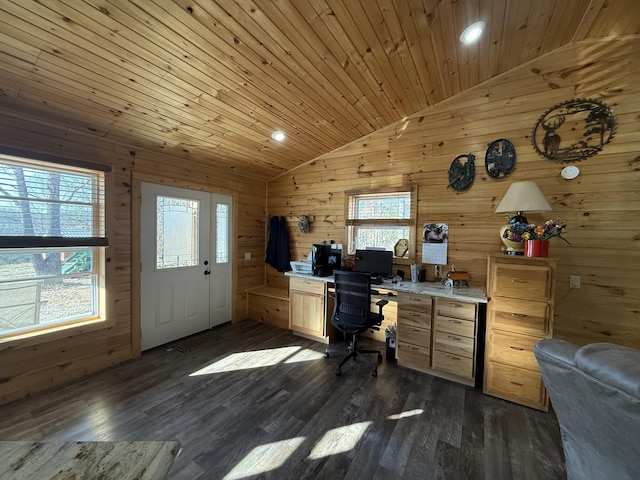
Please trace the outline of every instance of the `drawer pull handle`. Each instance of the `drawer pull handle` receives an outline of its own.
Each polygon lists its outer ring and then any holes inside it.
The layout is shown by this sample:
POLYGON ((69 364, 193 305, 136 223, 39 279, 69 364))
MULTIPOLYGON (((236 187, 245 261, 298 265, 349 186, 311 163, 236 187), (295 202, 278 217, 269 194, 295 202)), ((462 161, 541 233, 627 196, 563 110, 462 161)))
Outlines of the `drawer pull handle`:
POLYGON ((517 382, 511 381, 510 382, 511 384, 522 387, 524 385, 522 384, 517 382))
POLYGON ((462 340, 461 339, 461 338, 456 336, 448 335, 448 338, 458 341, 462 340))
POLYGON ((447 354, 447 357, 450 359, 458 361, 460 360, 460 357, 455 356, 447 354))
POLYGON ((450 319, 448 320, 450 323, 459 324, 463 323, 459 320, 450 319))
POLYGON ((449 303, 449 306, 456 308, 458 308, 462 307, 462 304, 456 303, 449 303))
POLYGON ((512 282, 515 283, 528 283, 528 280, 524 279, 512 279, 512 282))
POLYGON ((508 348, 518 351, 523 351, 526 349, 519 347, 511 346, 508 348))
POLYGON ((512 313, 511 316, 514 317, 523 318, 528 316, 526 314, 516 313, 512 313))

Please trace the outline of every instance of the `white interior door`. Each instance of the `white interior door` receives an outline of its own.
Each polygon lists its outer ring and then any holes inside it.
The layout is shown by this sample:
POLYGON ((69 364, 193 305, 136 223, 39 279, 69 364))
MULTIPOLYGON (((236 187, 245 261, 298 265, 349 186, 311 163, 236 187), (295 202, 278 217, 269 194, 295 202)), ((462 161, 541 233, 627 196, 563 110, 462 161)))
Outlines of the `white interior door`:
POLYGON ((231 320, 231 268, 230 264, 231 198, 198 191, 142 182, 141 227, 141 348, 145 350, 190 335, 231 320))

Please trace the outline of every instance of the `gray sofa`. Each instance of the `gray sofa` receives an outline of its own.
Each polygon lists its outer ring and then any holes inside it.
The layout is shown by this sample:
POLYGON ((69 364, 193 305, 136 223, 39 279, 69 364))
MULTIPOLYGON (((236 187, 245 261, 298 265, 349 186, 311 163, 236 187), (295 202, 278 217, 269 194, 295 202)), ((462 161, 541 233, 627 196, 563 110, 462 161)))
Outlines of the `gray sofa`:
POLYGON ((640 351, 611 343, 594 343, 580 347, 559 339, 545 339, 537 343, 534 350, 546 388, 559 422, 569 480, 611 480, 640 479, 640 351))

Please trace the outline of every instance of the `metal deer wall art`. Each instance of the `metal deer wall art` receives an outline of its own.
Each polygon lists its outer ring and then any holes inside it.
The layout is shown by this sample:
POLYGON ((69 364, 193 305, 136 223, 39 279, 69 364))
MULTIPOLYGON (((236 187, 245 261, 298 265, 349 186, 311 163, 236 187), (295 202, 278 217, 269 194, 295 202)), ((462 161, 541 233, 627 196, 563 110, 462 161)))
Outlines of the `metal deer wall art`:
POLYGON ((607 105, 597 100, 591 99, 573 99, 553 106, 539 117, 532 131, 532 141, 535 151, 549 161, 560 163, 574 162, 584 160, 595 155, 602 150, 604 145, 610 142, 614 137, 617 127, 617 118, 607 105))

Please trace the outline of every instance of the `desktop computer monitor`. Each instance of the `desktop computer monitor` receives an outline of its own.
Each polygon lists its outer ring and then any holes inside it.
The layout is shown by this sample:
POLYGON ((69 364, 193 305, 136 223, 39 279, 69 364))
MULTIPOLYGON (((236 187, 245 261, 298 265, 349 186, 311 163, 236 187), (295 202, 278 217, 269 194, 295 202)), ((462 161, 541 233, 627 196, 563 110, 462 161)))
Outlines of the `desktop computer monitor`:
POLYGON ((373 276, 377 277, 386 278, 392 277, 393 273, 393 252, 385 250, 371 250, 365 249, 363 250, 356 250, 355 261, 355 271, 369 273, 373 276))

